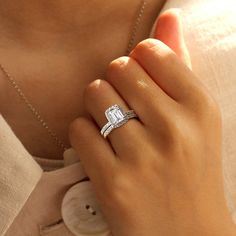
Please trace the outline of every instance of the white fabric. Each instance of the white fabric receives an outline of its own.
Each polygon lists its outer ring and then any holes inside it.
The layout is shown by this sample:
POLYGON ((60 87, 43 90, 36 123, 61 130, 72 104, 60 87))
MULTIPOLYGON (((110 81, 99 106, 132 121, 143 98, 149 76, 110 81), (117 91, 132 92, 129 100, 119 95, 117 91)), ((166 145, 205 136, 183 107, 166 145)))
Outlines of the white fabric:
POLYGON ((32 156, 28 153, 20 142, 16 137, 11 129, 3 118, 0 113, 0 235, 4 235, 4 234, 21 210, 25 203, 37 184, 42 174, 42 170, 38 164, 33 160, 32 156))
MULTIPOLYGON (((225 179, 225 186, 227 201, 236 223, 236 121, 235 117, 236 113, 236 68, 234 65, 236 58, 236 3, 232 0, 169 0, 165 5, 164 9, 175 7, 184 9, 182 13, 183 17, 186 42, 188 46, 193 66, 193 70, 212 92, 220 104, 222 110, 223 122, 223 163, 225 179)), ((23 218, 28 216, 23 211, 28 212, 29 206, 22 209, 23 205, 27 206, 30 202, 25 203, 27 199, 33 190, 38 182, 42 174, 42 170, 35 162, 14 135, 3 119, 0 116, 0 166, 0 234, 3 235, 21 209, 23 212, 15 221, 15 227, 10 235, 20 235, 19 230, 22 226, 21 219, 27 227, 25 230, 30 230, 23 218)), ((60 233, 56 231, 54 235, 65 235, 60 229, 60 233)), ((42 208, 35 210, 33 214, 39 215, 38 211, 42 208)), ((49 216, 53 215, 56 211, 52 213, 49 210, 49 216)), ((28 220, 28 223, 34 224, 33 221, 28 220)), ((30 235, 38 235, 38 233, 30 233, 30 235)), ((63 194, 64 188, 59 194, 63 194)), ((45 184, 46 190, 49 186, 45 184)), ((41 206, 39 201, 38 205, 41 206)))
POLYGON ((223 122, 223 166, 224 171, 226 196, 229 207, 236 223, 236 64, 236 4, 235 0, 169 0, 166 4, 163 10, 171 8, 182 8, 182 12, 185 35, 187 45, 189 49, 193 67, 193 71, 203 80, 205 84, 212 92, 221 106, 223 122))

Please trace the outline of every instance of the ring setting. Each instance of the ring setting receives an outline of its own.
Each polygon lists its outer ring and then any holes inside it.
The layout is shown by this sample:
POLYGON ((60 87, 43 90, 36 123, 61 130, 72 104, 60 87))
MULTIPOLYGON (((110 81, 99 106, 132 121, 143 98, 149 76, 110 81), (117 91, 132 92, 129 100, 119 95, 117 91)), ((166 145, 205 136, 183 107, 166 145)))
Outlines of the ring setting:
POLYGON ((111 133, 113 129, 120 127, 129 121, 130 119, 135 118, 137 117, 136 112, 135 114, 134 110, 129 110, 125 112, 119 105, 116 104, 110 107, 105 111, 105 115, 108 121, 108 123, 104 125, 102 129, 101 130, 101 135, 105 136, 103 137, 105 138, 111 133))

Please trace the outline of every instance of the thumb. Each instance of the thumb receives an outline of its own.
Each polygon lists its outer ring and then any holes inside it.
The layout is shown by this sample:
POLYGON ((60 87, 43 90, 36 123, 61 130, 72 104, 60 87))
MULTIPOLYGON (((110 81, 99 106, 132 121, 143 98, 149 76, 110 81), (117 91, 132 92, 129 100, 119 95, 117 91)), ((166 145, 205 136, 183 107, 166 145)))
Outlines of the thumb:
POLYGON ((161 41, 171 48, 179 57, 190 69, 192 68, 191 61, 187 47, 184 39, 183 28, 180 11, 182 11, 179 9, 170 9, 161 14, 157 21, 156 26, 153 37, 161 41))

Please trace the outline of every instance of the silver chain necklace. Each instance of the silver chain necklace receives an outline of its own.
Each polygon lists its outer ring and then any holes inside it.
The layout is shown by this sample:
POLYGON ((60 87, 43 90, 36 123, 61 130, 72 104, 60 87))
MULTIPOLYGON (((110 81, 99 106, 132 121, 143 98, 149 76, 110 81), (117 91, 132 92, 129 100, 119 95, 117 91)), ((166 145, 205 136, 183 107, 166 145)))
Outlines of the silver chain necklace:
MULTIPOLYGON (((58 136, 49 126, 47 122, 43 118, 39 112, 29 101, 27 97, 22 90, 15 80, 0 62, 0 68, 5 76, 5 77, 16 91, 22 100, 26 105, 38 121, 42 126, 42 127, 46 129, 47 133, 52 137, 56 145, 62 149, 64 151, 68 148, 64 143, 58 136)), ((143 0, 137 17, 135 23, 131 32, 131 34, 127 49, 126 48, 126 52, 125 56, 129 54, 133 46, 138 29, 139 26, 141 22, 141 19, 143 15, 147 2, 146 0, 143 0)))

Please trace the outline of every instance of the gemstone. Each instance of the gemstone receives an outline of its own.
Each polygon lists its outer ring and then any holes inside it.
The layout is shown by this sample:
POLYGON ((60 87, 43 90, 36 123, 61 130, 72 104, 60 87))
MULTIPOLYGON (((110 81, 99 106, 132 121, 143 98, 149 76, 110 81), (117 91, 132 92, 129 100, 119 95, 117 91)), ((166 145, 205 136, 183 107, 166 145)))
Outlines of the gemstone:
POLYGON ((105 114, 109 122, 113 125, 117 125, 122 122, 126 119, 126 117, 125 113, 120 106, 116 105, 115 105, 111 107, 107 110, 106 110, 105 114))

